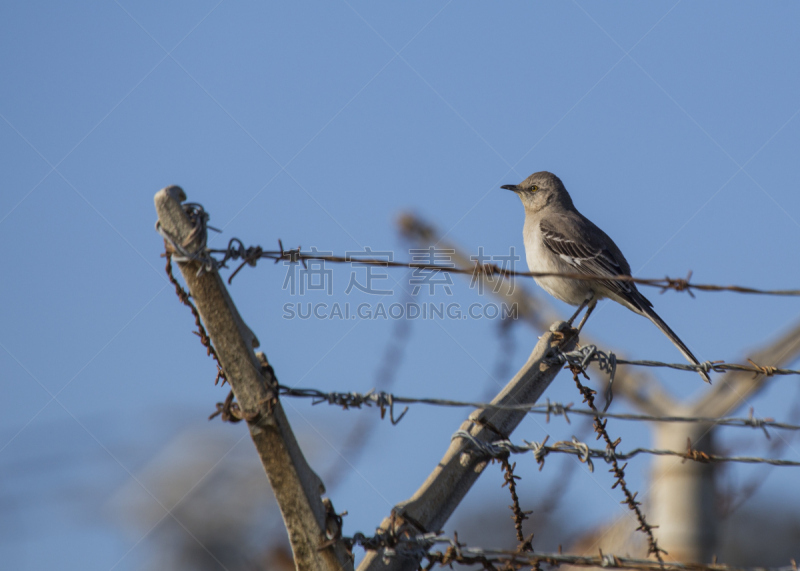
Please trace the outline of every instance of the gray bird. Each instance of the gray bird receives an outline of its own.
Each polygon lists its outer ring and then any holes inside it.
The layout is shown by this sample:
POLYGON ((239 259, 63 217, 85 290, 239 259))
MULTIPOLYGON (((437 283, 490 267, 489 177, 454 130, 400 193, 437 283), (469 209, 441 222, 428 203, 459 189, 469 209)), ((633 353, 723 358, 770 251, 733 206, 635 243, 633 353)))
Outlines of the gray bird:
MULTIPOLYGON (((560 179, 550 172, 542 171, 533 174, 518 185, 505 185, 500 188, 514 191, 520 197, 526 213, 523 234, 527 263, 531 272, 571 273, 597 277, 625 275, 630 277, 630 266, 612 239, 576 209, 570 196, 560 179)), ((652 321, 672 342, 692 364, 699 365, 699 361, 673 331, 653 310, 652 303, 640 293, 633 282, 613 280, 586 280, 552 276, 535 278, 536 282, 551 295, 579 308, 569 321, 570 325, 588 304, 588 309, 578 327, 579 332, 600 299, 609 298, 652 321)), ((707 373, 699 371, 703 379, 710 383, 707 373)))

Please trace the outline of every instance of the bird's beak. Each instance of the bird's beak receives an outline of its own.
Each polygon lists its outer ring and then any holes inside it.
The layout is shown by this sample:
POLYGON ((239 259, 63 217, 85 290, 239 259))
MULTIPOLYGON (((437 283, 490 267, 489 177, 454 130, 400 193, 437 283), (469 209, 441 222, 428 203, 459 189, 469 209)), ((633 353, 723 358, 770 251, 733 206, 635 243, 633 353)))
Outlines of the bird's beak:
POLYGON ((516 192, 517 192, 520 190, 518 186, 519 185, 504 185, 500 187, 503 189, 510 190, 516 192))

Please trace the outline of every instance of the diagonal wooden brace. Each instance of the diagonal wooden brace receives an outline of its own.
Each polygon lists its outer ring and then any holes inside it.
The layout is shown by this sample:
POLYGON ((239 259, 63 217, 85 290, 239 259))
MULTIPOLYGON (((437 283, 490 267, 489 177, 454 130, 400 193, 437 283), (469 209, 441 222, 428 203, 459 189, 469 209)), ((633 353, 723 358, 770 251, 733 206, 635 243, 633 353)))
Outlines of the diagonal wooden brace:
MULTIPOLYGON (((200 261, 190 260, 178 264, 222 365, 228 381, 248 422, 250 433, 270 482, 285 523, 298 570, 353 570, 353 561, 344 544, 334 533, 333 542, 329 529, 332 507, 326 509, 321 496, 324 492, 322 481, 310 468, 299 447, 273 387, 275 381, 253 353, 259 342, 242 319, 216 269, 200 272, 200 261)), ((196 252, 205 242, 205 236, 197 232, 181 203, 187 199, 181 187, 170 186, 156 193, 154 200, 161 230, 185 250, 196 252)))

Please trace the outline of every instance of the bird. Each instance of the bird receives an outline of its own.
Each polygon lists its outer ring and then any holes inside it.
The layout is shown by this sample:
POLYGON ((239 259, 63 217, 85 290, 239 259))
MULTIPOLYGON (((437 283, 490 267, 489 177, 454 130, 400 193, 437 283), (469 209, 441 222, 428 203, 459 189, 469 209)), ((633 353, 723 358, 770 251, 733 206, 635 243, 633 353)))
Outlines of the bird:
MULTIPOLYGON (((621 251, 610 237, 576 209, 568 191, 558 176, 542 170, 531 175, 519 184, 504 185, 500 188, 515 192, 522 201, 525 211, 523 237, 528 267, 532 273, 552 273, 579 274, 598 278, 631 275, 630 266, 621 251)), ((600 299, 608 298, 647 318, 670 339, 688 361, 695 365, 701 364, 691 351, 653 309, 653 305, 637 288, 634 282, 609 279, 587 280, 555 276, 535 276, 536 283, 554 297, 579 308, 569 321, 570 326, 583 309, 588 309, 576 330, 580 331, 600 299)), ((705 382, 711 383, 708 373, 700 368, 699 373, 705 382)))

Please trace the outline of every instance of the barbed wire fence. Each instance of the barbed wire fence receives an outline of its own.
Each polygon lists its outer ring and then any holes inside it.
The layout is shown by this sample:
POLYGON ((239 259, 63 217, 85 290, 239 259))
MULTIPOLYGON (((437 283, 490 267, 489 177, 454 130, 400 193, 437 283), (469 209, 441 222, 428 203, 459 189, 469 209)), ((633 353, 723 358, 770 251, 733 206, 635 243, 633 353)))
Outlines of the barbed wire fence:
MULTIPOLYGON (((591 342, 577 347, 574 330, 561 324, 542 337, 526 365, 491 403, 395 395, 388 391, 335 392, 281 385, 263 353, 254 354, 247 364, 235 364, 248 349, 224 341, 226 335, 243 335, 253 348, 258 345, 225 291, 218 271, 231 261, 241 261, 228 278, 228 284, 244 266, 263 260, 301 264, 311 261, 414 269, 461 274, 479 281, 545 275, 520 272, 474 260, 471 267, 322 254, 295 249, 285 250, 280 240, 278 251, 247 246, 234 237, 225 250, 207 248, 208 216, 200 205, 184 202, 185 194, 177 187, 168 187, 156 195, 159 225, 166 247, 167 271, 181 301, 192 309, 201 342, 217 363, 217 380, 229 383, 233 389, 212 415, 232 422, 247 421, 280 504, 282 478, 293 478, 294 491, 286 501, 300 506, 296 521, 285 521, 298 568, 353 568, 353 547, 362 546, 367 554, 358 569, 411 569, 423 565, 481 565, 487 569, 564 564, 625 569, 738 569, 721 564, 705 565, 705 548, 666 549, 660 544, 659 509, 652 518, 625 479, 626 461, 643 455, 677 458, 690 465, 741 463, 780 467, 799 467, 800 460, 715 454, 701 443, 717 427, 745 428, 762 432, 767 438, 800 430, 799 424, 750 415, 746 417, 723 414, 763 387, 767 379, 777 376, 799 376, 800 371, 784 366, 800 353, 800 335, 796 329, 757 353, 745 364, 711 360, 697 365, 626 359, 591 342), (342 519, 328 500, 320 501, 316 477, 307 467, 279 407, 281 398, 311 399, 313 405, 325 403, 347 410, 372 407, 398 424, 412 405, 472 408, 469 419, 454 432, 448 453, 412 501, 396 507, 374 535, 342 536, 342 519), (638 559, 600 553, 596 556, 535 553, 531 537, 525 537, 522 524, 530 515, 520 505, 512 456, 530 454, 541 470, 550 454, 574 456, 591 470, 598 461, 609 465, 622 500, 634 515, 653 559, 638 559), (512 500, 511 508, 518 548, 515 552, 463 545, 455 538, 444 537, 438 530, 488 462, 500 462, 512 500), (713 371, 724 375, 711 390, 715 405, 706 396, 680 414, 651 377, 635 377, 627 371, 638 367, 713 371), (570 421, 570 415, 590 418, 603 447, 591 447, 580 439, 513 443, 509 435, 524 416, 533 414, 570 421), (654 426, 691 427, 661 439, 682 445, 623 450, 608 430, 608 420, 646 422, 654 426), (569 369, 587 408, 548 401, 536 404, 539 396, 562 368, 569 369), (595 405, 595 391, 581 384, 579 376, 587 378, 592 363, 605 375, 605 410, 595 405), (266 455, 256 438, 266 432, 273 432, 287 450, 284 464, 266 455), (606 411, 615 392, 643 411, 640 415, 606 411), (187 293, 172 275, 172 261, 177 261, 192 293, 187 293), (219 327, 217 303, 229 314, 236 327, 219 327), (442 492, 442 473, 449 472, 448 493, 442 492), (245 376, 261 387, 258 391, 241 380, 245 376), (425 518, 417 516, 425 502, 425 518)), ((691 283, 691 274, 685 278, 642 279, 623 276, 613 278, 670 291, 732 292, 755 295, 798 296, 800 289, 765 290, 751 287, 691 283)), ((437 242, 430 226, 406 216, 400 223, 407 235, 423 241, 437 242)), ((396 364, 405 348, 409 331, 398 326, 386 351, 396 364)), ((531 299, 521 299, 519 320, 541 326, 531 299)), ((492 288, 501 297, 520 300, 520 292, 492 288)), ((378 372, 388 389, 393 379, 393 370, 378 372)), ((778 569, 797 569, 793 560, 778 569)), ((707 525, 707 513, 693 527, 707 525)), ((545 274, 585 279, 583 275, 545 274)))
POLYGON ((302 252, 301 247, 285 250, 281 239, 278 250, 265 250, 260 246, 245 247, 239 238, 232 238, 226 249, 208 249, 208 254, 223 255, 222 259, 215 261, 219 268, 225 268, 228 261, 243 260, 232 273, 228 280, 229 285, 235 276, 247 265, 254 267, 260 259, 295 262, 303 264, 308 261, 320 261, 338 264, 350 264, 355 263, 392 268, 422 269, 455 274, 498 276, 503 278, 518 277, 560 277, 591 281, 621 281, 658 288, 663 292, 670 290, 686 292, 693 296, 693 291, 719 292, 725 291, 749 294, 784 296, 800 296, 800 289, 763 289, 734 285, 698 284, 691 282, 692 271, 684 278, 638 278, 627 275, 620 275, 611 277, 559 272, 523 272, 511 270, 493 263, 482 263, 476 259, 473 267, 460 268, 450 264, 399 261, 376 258, 329 255, 313 252, 302 252))
MULTIPOLYGON (((719 472, 713 464, 683 463, 671 466, 668 457, 655 460, 648 483, 650 503, 648 510, 661 525, 658 535, 672 545, 671 556, 688 561, 708 561, 717 554, 714 548, 719 521, 713 517, 722 507, 739 505, 764 482, 770 467, 765 465, 748 482, 721 492, 718 487, 719 472), (693 544, 684 540, 687 536, 695 538, 693 544)), ((664 448, 684 449, 687 442, 694 442, 696 448, 715 450, 719 445, 715 434, 720 428, 709 419, 725 417, 763 389, 772 377, 757 373, 729 372, 715 381, 715 385, 698 399, 685 402, 676 401, 647 369, 621 367, 617 372, 614 392, 623 397, 632 408, 638 409, 642 417, 692 417, 693 422, 676 426, 669 424, 646 422, 653 433, 653 439, 664 448)), ((470 267, 479 256, 471 256, 439 235, 434 226, 417 216, 405 213, 398 217, 398 225, 401 233, 421 247, 436 246, 454 251, 453 259, 460 267, 470 267)), ((527 294, 524 288, 488 287, 490 294, 519 308, 519 323, 530 325, 536 331, 543 330, 546 322, 559 318, 546 303, 527 294)), ((789 363, 800 355, 800 323, 749 356, 754 363, 789 363)), ((597 534, 611 538, 607 543, 621 545, 632 532, 612 523, 597 534)), ((780 434, 771 441, 770 456, 788 448, 794 432, 780 434)), ((590 339, 584 330, 581 337, 584 344, 608 347, 608 343, 590 339)), ((597 547, 598 539, 591 541, 588 535, 583 547, 588 551, 597 547)), ((723 532, 727 540, 730 536, 730 529, 723 532)), ((605 382, 610 383, 609 376, 603 375, 605 382)), ((799 543, 797 538, 786 544, 799 543)), ((494 285, 484 276, 488 286, 494 285)))

